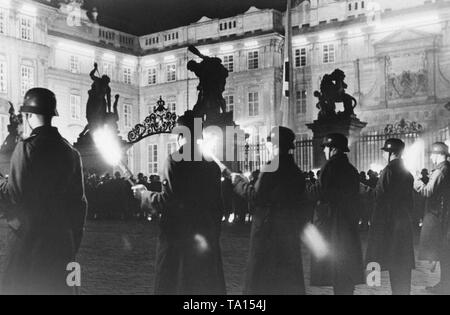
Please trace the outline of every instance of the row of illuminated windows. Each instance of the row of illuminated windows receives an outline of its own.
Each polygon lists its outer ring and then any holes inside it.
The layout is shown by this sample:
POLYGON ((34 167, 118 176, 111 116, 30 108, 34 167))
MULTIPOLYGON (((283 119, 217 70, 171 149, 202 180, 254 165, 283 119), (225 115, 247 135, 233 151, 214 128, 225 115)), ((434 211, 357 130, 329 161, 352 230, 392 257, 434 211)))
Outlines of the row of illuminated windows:
MULTIPOLYGON (((69 59, 69 72, 76 74, 81 74, 81 63, 78 56, 71 55, 69 59)), ((123 83, 130 85, 133 83, 133 71, 132 67, 126 66, 122 66, 122 76, 120 80, 123 83)), ((102 70, 103 74, 109 76, 112 80, 114 73, 114 69, 115 65, 111 62, 104 62, 102 65, 102 70)))
POLYGON ((176 40, 180 37, 179 36, 178 32, 172 32, 174 33, 166 34, 164 36, 164 41, 169 41, 176 40))
MULTIPOLYGON (((20 39, 29 41, 33 41, 34 34, 35 18, 30 16, 24 15, 19 15, 19 22, 18 26, 19 36, 20 39)), ((13 30, 9 30, 10 23, 9 18, 9 11, 6 9, 0 8, 0 34, 7 35, 13 30)))
POLYGON ((365 1, 355 1, 353 2, 348 4, 348 10, 350 11, 354 11, 361 10, 365 9, 365 1))
POLYGON ((221 31, 223 31, 237 28, 237 22, 235 21, 227 21, 225 22, 221 22, 219 25, 220 32, 221 31))
MULTIPOLYGON (((321 62, 324 64, 328 64, 335 63, 336 61, 336 49, 335 44, 324 44, 326 45, 322 45, 322 56, 321 62)), ((298 48, 300 49, 295 49, 294 55, 294 59, 295 67, 298 68, 304 67, 308 65, 308 52, 307 48, 298 48)))
MULTIPOLYGON (((172 82, 177 80, 177 67, 175 63, 167 64, 163 67, 164 73, 162 82, 172 82)), ((259 51, 249 51, 247 57, 247 70, 255 70, 260 68, 260 56, 259 51)), ((159 78, 158 74, 160 67, 156 66, 146 68, 147 76, 146 85, 154 85, 160 83, 158 79, 159 78)), ((222 59, 224 67, 231 73, 235 71, 235 59, 234 55, 224 55, 222 59)))
MULTIPOLYGON (((256 117, 260 115, 260 96, 259 92, 249 92, 248 95, 248 102, 247 106, 248 110, 247 112, 249 117, 256 117)), ((295 112, 301 115, 305 115, 307 111, 307 90, 302 89, 296 91, 296 103, 295 112)), ((224 97, 227 113, 235 110, 236 103, 235 102, 235 96, 232 94, 225 94, 224 97)), ((166 106, 171 112, 176 113, 177 109, 176 96, 167 97, 166 106)), ((153 112, 154 105, 149 107, 149 113, 153 112)))
MULTIPOLYGON (((78 121, 82 119, 82 107, 83 107, 81 95, 78 93, 74 94, 72 93, 69 97, 69 105, 70 119, 78 121)), ((124 104, 123 106, 122 119, 123 123, 124 121, 124 127, 127 129, 131 128, 133 119, 132 114, 132 106, 129 104, 124 104)))

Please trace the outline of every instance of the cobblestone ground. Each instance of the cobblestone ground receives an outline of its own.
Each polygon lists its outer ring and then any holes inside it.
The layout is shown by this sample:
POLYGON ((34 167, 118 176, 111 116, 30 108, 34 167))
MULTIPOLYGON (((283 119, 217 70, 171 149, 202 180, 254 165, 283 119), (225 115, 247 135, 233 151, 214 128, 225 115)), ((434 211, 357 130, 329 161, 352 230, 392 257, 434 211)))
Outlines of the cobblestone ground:
MULTIPOLYGON (((158 229, 156 224, 143 222, 88 222, 79 258, 82 268, 82 286, 81 293, 86 294, 152 294, 153 288, 155 254, 158 229)), ((228 294, 240 294, 245 273, 245 268, 248 251, 249 237, 249 228, 240 226, 223 226, 222 249, 228 294)), ((424 287, 438 283, 439 271, 431 273, 429 264, 418 262, 418 266, 413 275, 413 294, 419 295, 426 294, 424 287)), ((365 286, 359 286, 356 293, 360 295, 377 295, 390 294, 389 282, 387 273, 383 273, 382 280, 382 288, 369 288, 365 286)), ((332 294, 331 288, 318 288, 308 287, 308 294, 324 295, 332 294)), ((4 223, 0 223, 0 258, 3 249, 6 229, 4 223)), ((306 283, 309 284, 309 257, 305 254, 305 271, 306 283)))

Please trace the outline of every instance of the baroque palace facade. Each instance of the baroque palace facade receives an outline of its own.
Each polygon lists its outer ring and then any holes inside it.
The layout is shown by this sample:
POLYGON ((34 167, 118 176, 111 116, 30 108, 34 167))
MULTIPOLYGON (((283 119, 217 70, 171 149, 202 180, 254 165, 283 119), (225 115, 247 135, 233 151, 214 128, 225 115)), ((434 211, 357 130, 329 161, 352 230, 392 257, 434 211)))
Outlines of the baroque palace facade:
MULTIPOLYGON (((186 51, 188 45, 195 44, 203 54, 221 57, 230 74, 224 96, 230 109, 234 110, 235 121, 251 136, 251 141, 259 142, 278 121, 282 91, 282 68, 284 56, 284 12, 268 9, 260 10, 253 7, 241 15, 224 19, 210 19, 205 17, 190 25, 139 37, 101 26, 95 22, 95 18, 73 4, 51 5, 56 1, 0 0, 0 137, 5 139, 8 120, 9 100, 19 107, 24 93, 29 87, 42 86, 52 89, 57 94, 60 115, 55 122, 67 139, 73 143, 86 124, 85 109, 91 82, 88 75, 97 61, 100 73, 109 75, 112 79, 111 87, 114 94, 120 94, 119 113, 120 117, 119 128, 124 139, 134 125, 144 120, 161 96, 172 111, 180 115, 196 103, 198 79, 186 69, 187 61, 195 57, 186 51)), ((347 76, 348 92, 358 100, 357 113, 360 119, 369 123, 366 132, 374 133, 381 132, 388 123, 394 123, 402 119, 419 122, 426 128, 439 128, 449 126, 450 112, 446 107, 450 100, 450 1, 398 0, 357 1, 343 0, 310 0, 293 9, 293 35, 295 91, 291 94, 295 99, 295 128, 299 138, 310 137, 309 132, 305 125, 317 117, 316 102, 312 92, 319 89, 321 77, 337 68, 343 69, 347 76)), ((159 173, 167 154, 175 149, 174 139, 167 135, 149 137, 134 147, 129 154, 129 165, 134 172, 159 173)))

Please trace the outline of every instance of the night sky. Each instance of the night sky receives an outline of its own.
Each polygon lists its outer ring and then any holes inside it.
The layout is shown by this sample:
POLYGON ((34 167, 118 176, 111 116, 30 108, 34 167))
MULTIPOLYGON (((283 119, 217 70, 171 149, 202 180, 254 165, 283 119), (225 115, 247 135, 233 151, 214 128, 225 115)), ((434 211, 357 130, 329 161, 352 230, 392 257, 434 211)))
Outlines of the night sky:
POLYGON ((280 10, 285 10, 286 4, 286 0, 84 0, 88 9, 94 6, 98 7, 100 24, 113 28, 125 31, 137 35, 142 35, 190 24, 197 21, 203 16, 207 16, 211 18, 223 18, 233 16, 247 11, 249 7, 254 6, 258 8, 274 8, 280 10))

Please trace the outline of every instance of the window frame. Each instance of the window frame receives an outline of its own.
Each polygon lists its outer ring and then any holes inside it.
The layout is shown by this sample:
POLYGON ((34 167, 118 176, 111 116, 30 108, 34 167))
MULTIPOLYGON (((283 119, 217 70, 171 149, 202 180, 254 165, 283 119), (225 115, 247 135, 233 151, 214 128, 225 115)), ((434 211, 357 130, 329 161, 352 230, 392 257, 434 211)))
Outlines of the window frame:
POLYGON ((132 105, 128 103, 124 103, 123 106, 123 121, 124 127, 125 129, 129 129, 132 128, 133 124, 133 118, 132 109, 132 105))
POLYGON ((259 92, 255 91, 256 92, 249 92, 248 95, 248 117, 258 117, 260 114, 260 110, 259 112, 260 106, 260 101, 259 92), (256 99, 255 97, 256 95, 256 99))
POLYGON ((308 55, 307 49, 306 47, 303 47, 295 49, 295 68, 303 68, 307 66, 308 60, 307 61, 308 55))
POLYGON ((234 68, 234 54, 228 54, 223 56, 223 63, 224 67, 228 70, 229 73, 233 73, 235 69, 234 68), (231 61, 230 59, 231 57, 231 61))
POLYGON ((155 85, 158 83, 157 80, 157 67, 148 67, 147 70, 147 84, 148 86, 155 85), (152 77, 152 81, 151 79, 152 77), (152 72, 154 73, 151 73, 152 72))
POLYGON ((333 43, 322 44, 322 63, 325 64, 332 64, 336 63, 336 45, 337 44, 333 43), (332 59, 331 57, 332 55, 332 59))
POLYGON ((72 92, 69 96, 69 104, 70 116, 72 120, 76 120, 77 121, 81 120, 82 112, 82 107, 81 103, 82 103, 81 99, 81 95, 77 94, 72 94, 72 92), (75 102, 71 102, 76 99, 77 101, 75 102), (74 113, 73 108, 74 110, 75 108, 75 116, 74 113))
POLYGON ((307 99, 308 93, 306 89, 304 88, 300 88, 302 89, 296 90, 296 99, 295 108, 296 114, 304 116, 307 112, 307 99))
POLYGON ((21 92, 21 96, 24 96, 28 90, 34 87, 35 83, 35 69, 33 65, 31 65, 21 64, 20 71, 20 76, 21 92), (24 75, 24 69, 27 73, 27 75, 25 78, 24 75))
POLYGON ((252 50, 247 52, 247 69, 250 70, 256 70, 260 69, 260 55, 259 50, 252 50))
POLYGON ((158 144, 155 144, 151 143, 153 144, 148 144, 147 151, 147 166, 148 174, 158 174, 158 144))
POLYGON ((6 60, 2 59, 0 59, 0 94, 7 94, 8 92, 8 64, 6 60))
POLYGON ((35 20, 33 17, 25 15, 23 15, 23 14, 19 16, 19 31, 20 39, 22 40, 29 41, 33 41, 34 39, 34 28, 35 20), (22 22, 26 22, 25 24, 22 22))
POLYGON ((165 67, 166 71, 166 82, 173 82, 177 81, 177 67, 176 63, 170 63, 165 65, 167 66, 165 67))
POLYGON ((129 66, 123 66, 123 71, 122 69, 123 76, 122 80, 124 84, 131 85, 132 85, 132 68, 129 66))
POLYGON ((69 60, 69 71, 73 74, 80 74, 81 72, 81 66, 80 61, 78 56, 74 55, 70 55, 69 60))

